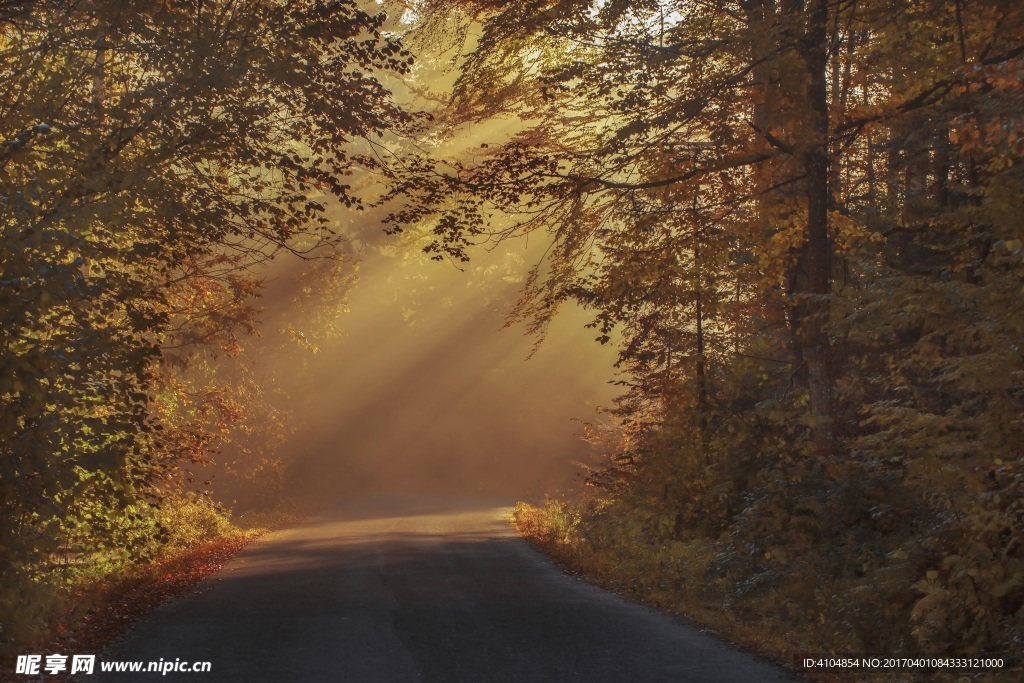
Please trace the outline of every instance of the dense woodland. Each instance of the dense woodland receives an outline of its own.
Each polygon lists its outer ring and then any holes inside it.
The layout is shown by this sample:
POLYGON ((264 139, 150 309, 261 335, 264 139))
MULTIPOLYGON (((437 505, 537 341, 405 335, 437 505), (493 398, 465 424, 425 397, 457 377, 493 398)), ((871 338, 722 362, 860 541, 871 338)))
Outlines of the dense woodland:
POLYGON ((412 57, 381 29, 385 16, 361 11, 354 2, 26 2, 0 1, 0 371, 0 609, 3 643, 37 635, 53 607, 54 581, 60 565, 107 564, 147 558, 189 527, 217 522, 195 477, 212 466, 273 498, 283 475, 274 448, 288 432, 290 420, 267 396, 275 390, 240 352, 258 316, 254 298, 262 285, 257 265, 284 253, 305 255, 309 280, 294 306, 316 309, 315 294, 350 277, 343 240, 325 214, 330 203, 356 208, 360 202, 347 185, 352 142, 408 128, 414 119, 393 103, 378 74, 407 72, 412 57), (234 458, 220 457, 225 445, 233 445, 234 458))
POLYGON ((523 132, 483 150, 475 163, 417 157, 394 178, 394 194, 416 199, 391 217, 395 225, 431 220, 434 254, 459 259, 471 255, 471 243, 529 233, 544 235, 552 246, 529 280, 516 313, 542 330, 563 303, 576 301, 590 310, 599 340, 619 339, 624 392, 606 424, 591 434, 607 450, 608 464, 589 473, 594 492, 584 505, 552 501, 537 523, 566 558, 593 574, 691 613, 729 613, 733 622, 754 624, 779 652, 1005 653, 1020 660, 1024 619, 1024 423, 1022 157, 1024 153, 1024 7, 1017 2, 825 0, 456 3, 440 0, 416 5, 438 41, 454 20, 465 22, 465 57, 448 118, 455 129, 498 116, 519 116, 523 132))
POLYGON ((232 357, 255 317, 253 265, 284 251, 316 254, 344 248, 325 213, 329 201, 356 209, 363 201, 345 182, 355 168, 377 175, 389 233, 426 231, 429 256, 458 264, 482 244, 528 235, 549 245, 512 312, 540 336, 561 306, 574 302, 588 309, 599 342, 618 345, 623 396, 588 432, 606 458, 590 472, 584 501, 551 501, 524 524, 581 568, 634 592, 699 614, 720 612, 786 647, 812 652, 990 654, 1020 665, 1024 636, 1024 211, 1024 6, 1013 0, 713 0, 620 2, 423 0, 390 4, 391 23, 349 2, 0 2, 0 215, 2 222, 0 424, 0 608, 7 614, 41 604, 45 569, 62 550, 101 542, 125 552, 151 547, 162 510, 189 491, 188 466, 211 457, 211 444, 258 401, 237 397, 243 384, 217 385, 215 367, 232 357), (381 78, 415 78, 420 64, 448 64, 456 79, 450 92, 434 93, 430 118, 395 104, 381 78), (448 159, 435 149, 492 121, 514 121, 514 133, 483 140, 475 152, 448 159))

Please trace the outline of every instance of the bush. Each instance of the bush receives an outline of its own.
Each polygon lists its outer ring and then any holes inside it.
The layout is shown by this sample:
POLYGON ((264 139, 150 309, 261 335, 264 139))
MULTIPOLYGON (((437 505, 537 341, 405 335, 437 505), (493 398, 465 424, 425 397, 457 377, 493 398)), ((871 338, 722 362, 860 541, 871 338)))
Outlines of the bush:
POLYGON ((231 522, 228 511, 208 500, 197 496, 193 496, 181 499, 174 499, 166 501, 160 512, 160 521, 167 534, 167 546, 172 549, 188 549, 215 538, 239 534, 240 530, 231 522))

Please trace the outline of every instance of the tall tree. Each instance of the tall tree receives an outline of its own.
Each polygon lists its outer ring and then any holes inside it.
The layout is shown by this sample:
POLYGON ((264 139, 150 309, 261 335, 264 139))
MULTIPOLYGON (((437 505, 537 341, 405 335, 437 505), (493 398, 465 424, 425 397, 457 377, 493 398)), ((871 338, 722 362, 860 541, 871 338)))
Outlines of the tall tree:
POLYGON ((297 250, 304 234, 326 243, 336 239, 324 213, 328 200, 356 207, 359 201, 345 184, 352 141, 377 136, 411 122, 377 78, 383 72, 404 73, 412 61, 397 40, 383 33, 384 15, 370 15, 351 0, 127 2, 59 1, 0 4, 0 401, 0 565, 5 601, 21 599, 6 589, 21 580, 23 568, 44 560, 68 532, 89 530, 100 540, 118 526, 119 511, 147 494, 147 483, 163 466, 156 461, 161 435, 151 410, 155 365, 165 347, 197 343, 229 343, 232 330, 247 324, 245 301, 254 283, 228 275, 284 249, 297 250), (218 297, 195 296, 213 278, 225 283, 231 316, 218 297))
MULTIPOLYGON (((493 116, 520 117, 523 133, 487 146, 479 163, 444 163, 413 157, 420 176, 399 179, 394 190, 418 198, 412 209, 395 213, 396 223, 424 221, 435 231, 435 253, 463 259, 474 242, 546 230, 553 246, 526 289, 518 312, 543 324, 567 298, 591 305, 604 338, 619 327, 630 390, 621 405, 629 439, 609 481, 629 483, 612 493, 641 525, 652 546, 682 534, 707 541, 737 590, 756 581, 756 567, 723 567, 751 547, 763 546, 767 561, 796 552, 811 557, 802 569, 774 567, 775 576, 791 578, 786 597, 803 614, 838 614, 866 648, 945 652, 1007 648, 1019 634, 1022 564, 1020 500, 1021 384, 1021 225, 1017 205, 1022 147, 1021 92, 1024 7, 1008 0, 937 0, 925 2, 790 0, 487 3, 437 0, 420 6, 479 23, 450 108, 454 129, 493 116), (713 466, 692 455, 695 410, 705 389, 714 413, 704 444, 713 466), (883 609, 858 598, 865 586, 886 587, 883 609), (835 578, 809 588, 800 573, 835 578), (494 214, 512 214, 515 224, 488 222, 494 214), (681 371, 697 392, 682 393, 681 371), (676 365, 681 357, 715 362, 676 365)), ((594 513, 594 537, 608 538, 603 513, 594 513)))
MULTIPOLYGON (((837 18, 828 3, 759 3, 721 4, 536 2, 496 11, 465 3, 479 11, 484 32, 456 87, 454 110, 457 124, 499 111, 514 111, 531 124, 528 131, 492 153, 492 158, 474 168, 454 164, 445 184, 435 177, 406 181, 396 191, 420 194, 420 209, 395 216, 398 221, 413 220, 430 211, 432 197, 461 196, 458 210, 443 212, 435 227, 437 251, 461 259, 469 239, 487 232, 485 214, 492 207, 521 216, 518 231, 547 226, 555 242, 551 262, 539 269, 522 311, 542 322, 579 289, 571 279, 614 259, 608 239, 618 231, 643 233, 699 195, 703 205, 716 208, 701 215, 704 231, 726 230, 742 241, 734 216, 765 212, 764 195, 777 186, 780 200, 761 237, 782 248, 759 255, 766 281, 747 289, 748 296, 771 296, 779 308, 791 307, 796 353, 805 368, 815 445, 823 455, 833 449, 832 381, 829 374, 828 301, 831 283, 829 215, 830 113, 826 81, 831 27, 837 18), (772 285, 784 274, 788 301, 772 285)), ((659 252, 667 259, 683 257, 696 263, 694 245, 679 245, 683 253, 659 252)), ((732 252, 741 261, 754 244, 732 252)))

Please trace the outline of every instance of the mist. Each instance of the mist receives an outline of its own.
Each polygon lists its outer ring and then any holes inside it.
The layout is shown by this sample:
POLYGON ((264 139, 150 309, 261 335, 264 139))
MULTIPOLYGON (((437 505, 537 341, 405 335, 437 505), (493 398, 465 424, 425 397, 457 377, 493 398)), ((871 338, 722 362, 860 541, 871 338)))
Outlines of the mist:
MULTIPOLYGON (((560 311, 541 341, 521 324, 507 322, 528 272, 544 255, 544 239, 511 239, 470 249, 470 263, 431 260, 422 250, 428 239, 422 226, 410 226, 404 235, 388 236, 382 218, 394 205, 355 212, 325 198, 336 231, 342 236, 341 261, 326 269, 289 255, 271 261, 258 305, 262 308, 260 336, 247 342, 247 351, 268 383, 281 389, 296 430, 279 455, 287 467, 291 499, 323 503, 372 492, 413 492, 532 499, 581 484, 581 464, 593 461, 592 447, 580 438, 584 421, 599 419, 597 408, 610 406, 622 388, 613 386, 616 349, 596 343, 597 331, 584 328, 592 316, 570 303, 560 311), (305 341, 317 338, 315 354, 305 341)), ((409 77, 384 81, 399 101, 413 109, 442 102, 456 75, 443 54, 432 60, 420 60, 409 77)), ((482 142, 499 143, 524 127, 521 119, 497 118, 432 140, 438 158, 468 158, 480 152, 482 142)), ((373 177, 348 178, 360 195, 371 197, 380 190, 373 177)), ((247 492, 223 486, 214 489, 220 499, 244 504, 247 492)))
MULTIPOLYGON (((490 249, 478 248, 469 264, 430 261, 415 240, 386 237, 373 212, 347 217, 358 222, 347 261, 334 265, 348 277, 311 293, 319 298, 316 317, 295 304, 300 297, 309 298, 318 269, 294 257, 283 258, 268 270, 261 300, 261 335, 246 342, 246 352, 260 365, 259 372, 280 389, 281 407, 293 414, 295 432, 279 454, 288 467, 290 499, 321 504, 366 493, 407 492, 533 499, 545 492, 569 489, 580 483, 580 463, 591 459, 590 446, 580 439, 581 421, 595 419, 598 406, 609 406, 617 392, 613 380, 614 350, 594 342, 595 333, 583 327, 590 317, 575 307, 561 312, 541 342, 520 324, 507 324, 508 313, 519 296, 525 274, 540 253, 522 240, 510 240, 490 249), (316 352, 304 344, 284 343, 285 330, 303 340, 319 337, 316 352), (338 313, 324 320, 323 309, 338 313), (336 330, 325 335, 316 327, 336 330)), ((246 493, 213 484, 220 498, 245 505, 246 493)))

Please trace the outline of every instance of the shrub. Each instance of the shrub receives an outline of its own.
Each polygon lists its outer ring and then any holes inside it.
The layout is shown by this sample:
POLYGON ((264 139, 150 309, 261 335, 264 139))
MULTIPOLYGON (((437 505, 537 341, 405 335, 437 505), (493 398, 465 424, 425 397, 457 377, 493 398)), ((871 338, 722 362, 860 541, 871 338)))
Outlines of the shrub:
POLYGON ((185 498, 166 501, 160 512, 160 521, 167 534, 167 546, 172 549, 187 549, 216 538, 240 533, 239 529, 231 522, 228 512, 209 500, 198 496, 190 496, 185 498))

